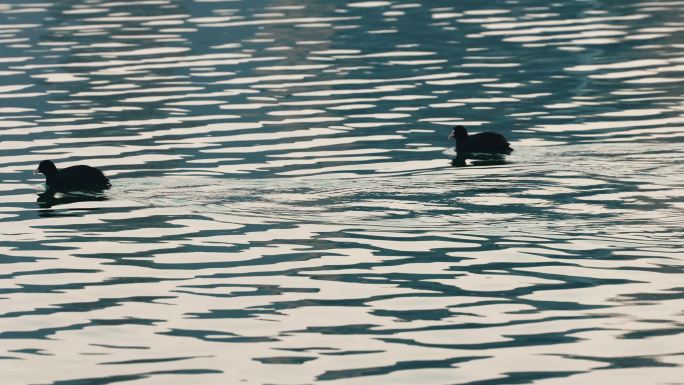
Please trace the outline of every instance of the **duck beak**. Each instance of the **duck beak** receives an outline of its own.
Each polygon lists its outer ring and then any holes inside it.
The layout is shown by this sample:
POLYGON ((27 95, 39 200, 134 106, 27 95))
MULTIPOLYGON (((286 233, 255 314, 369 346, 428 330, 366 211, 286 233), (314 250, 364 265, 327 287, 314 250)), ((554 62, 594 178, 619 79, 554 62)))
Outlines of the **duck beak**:
POLYGON ((453 132, 448 135, 448 139, 450 140, 454 139, 454 135, 453 132))
POLYGON ((39 174, 39 172, 40 174, 39 169, 35 169, 33 172, 33 174, 34 176, 39 174))

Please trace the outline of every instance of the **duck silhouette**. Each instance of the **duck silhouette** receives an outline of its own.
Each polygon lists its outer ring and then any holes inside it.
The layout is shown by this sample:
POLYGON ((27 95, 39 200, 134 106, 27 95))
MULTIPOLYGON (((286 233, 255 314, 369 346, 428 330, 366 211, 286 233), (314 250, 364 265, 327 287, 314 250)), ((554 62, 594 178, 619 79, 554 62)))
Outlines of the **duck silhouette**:
POLYGON ((510 154, 513 150, 507 141, 501 134, 489 132, 484 132, 470 135, 464 127, 459 125, 454 127, 451 134, 449 135, 449 139, 455 139, 456 145, 457 158, 465 158, 470 154, 476 153, 487 154, 510 154))
POLYGON ((39 165, 34 174, 42 173, 46 179, 46 184, 49 190, 63 192, 77 190, 102 190, 110 187, 109 179, 105 177, 101 170, 96 168, 84 165, 78 165, 59 170, 51 160, 43 160, 39 165))

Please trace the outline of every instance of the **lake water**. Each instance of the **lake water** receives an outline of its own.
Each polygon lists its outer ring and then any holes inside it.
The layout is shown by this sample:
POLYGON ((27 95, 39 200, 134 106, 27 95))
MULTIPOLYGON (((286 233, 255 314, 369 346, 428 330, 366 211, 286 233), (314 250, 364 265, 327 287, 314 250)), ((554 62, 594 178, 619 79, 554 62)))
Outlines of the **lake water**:
POLYGON ((684 376, 684 4, 680 1, 433 1, 335 1, 94 0, 88 1, 34 1, 0 5, 0 364, 2 384, 375 384, 682 384, 684 376), (516 150, 502 163, 452 167, 453 143, 446 138, 454 124, 505 134, 516 150), (43 195, 43 180, 31 173, 44 158, 62 167, 83 163, 102 168, 114 186, 104 193, 43 195))

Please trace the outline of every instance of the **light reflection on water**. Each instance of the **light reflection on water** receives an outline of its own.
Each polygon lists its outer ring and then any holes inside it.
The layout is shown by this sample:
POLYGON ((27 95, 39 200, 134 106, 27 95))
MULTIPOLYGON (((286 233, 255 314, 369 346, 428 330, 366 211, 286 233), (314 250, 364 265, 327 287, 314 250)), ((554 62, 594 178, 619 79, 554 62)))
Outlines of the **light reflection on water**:
POLYGON ((680 40, 682 23, 677 2, 557 3, 530 1, 494 5, 468 1, 444 6, 397 1, 284 3, 151 0, 135 2, 47 2, 0 5, 0 265, 0 341, 0 369, 7 384, 164 383, 192 380, 208 383, 298 384, 332 380, 351 384, 678 383, 682 376, 682 240, 683 153, 680 40), (46 157, 63 167, 84 162, 102 168, 112 180, 113 188, 97 195, 41 195, 44 186, 29 173, 46 157), (505 133, 516 150, 502 162, 469 161, 466 167, 453 168, 447 134, 454 123, 505 133))

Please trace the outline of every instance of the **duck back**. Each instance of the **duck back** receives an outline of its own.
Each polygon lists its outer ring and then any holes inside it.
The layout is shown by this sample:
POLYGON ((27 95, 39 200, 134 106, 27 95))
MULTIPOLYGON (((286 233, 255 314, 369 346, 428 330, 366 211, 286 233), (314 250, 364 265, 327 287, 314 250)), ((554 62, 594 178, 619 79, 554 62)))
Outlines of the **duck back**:
POLYGON ((512 149, 510 145, 502 135, 490 132, 484 132, 468 136, 460 150, 465 152, 498 153, 510 153, 512 149))
POLYGON ((47 182, 48 187, 58 189, 92 188, 104 188, 109 187, 109 181, 100 170, 86 165, 77 165, 60 170, 54 177, 48 179, 47 182))

